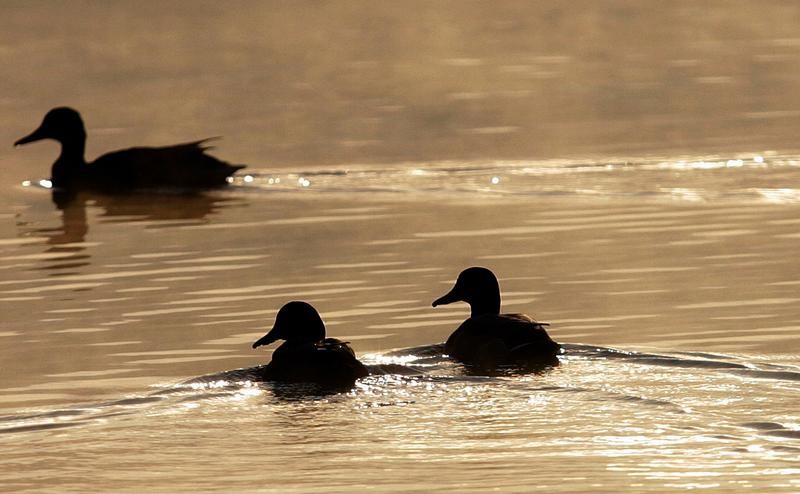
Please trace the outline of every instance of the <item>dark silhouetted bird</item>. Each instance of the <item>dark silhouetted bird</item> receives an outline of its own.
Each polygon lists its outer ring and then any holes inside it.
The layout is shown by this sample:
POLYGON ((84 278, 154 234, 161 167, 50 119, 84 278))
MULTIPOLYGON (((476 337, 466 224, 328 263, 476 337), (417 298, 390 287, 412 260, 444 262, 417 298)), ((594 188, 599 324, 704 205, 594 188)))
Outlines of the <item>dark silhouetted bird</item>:
POLYGON ((273 327, 268 333, 253 344, 253 348, 269 344, 277 340, 285 340, 273 353, 271 362, 259 370, 259 377, 264 380, 285 382, 312 383, 328 386, 352 386, 356 379, 367 376, 369 371, 357 358, 348 343, 334 338, 326 338, 324 323, 315 308, 306 302, 293 301, 284 305, 278 312, 273 327))
POLYGON ((523 314, 500 314, 501 301, 499 284, 495 275, 489 269, 481 267, 470 267, 460 273, 454 287, 447 293, 432 303, 433 307, 460 301, 468 303, 471 308, 471 316, 462 323, 449 337, 445 345, 445 351, 452 357, 466 364, 484 369, 489 369, 501 366, 521 366, 558 363, 556 357, 561 351, 560 345, 551 339, 547 333, 544 325, 523 314))
POLYGON ((61 143, 61 154, 51 168, 51 180, 53 187, 64 189, 86 188, 105 191, 129 191, 135 189, 150 189, 167 188, 188 189, 207 188, 225 185, 228 177, 245 166, 232 165, 206 154, 208 139, 163 147, 137 147, 106 153, 89 164, 84 159, 86 132, 80 114, 72 108, 59 107, 51 110, 46 114, 40 126, 30 134, 15 142, 15 146, 45 139, 52 139, 61 143))

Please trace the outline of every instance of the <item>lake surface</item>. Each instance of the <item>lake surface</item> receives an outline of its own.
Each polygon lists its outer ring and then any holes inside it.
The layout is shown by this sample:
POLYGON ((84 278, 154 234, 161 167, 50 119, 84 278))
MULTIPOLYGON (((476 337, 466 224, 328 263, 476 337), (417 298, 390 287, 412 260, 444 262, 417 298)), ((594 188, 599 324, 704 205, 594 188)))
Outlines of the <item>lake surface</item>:
POLYGON ((0 5, 0 62, 5 66, 0 116, 0 276, 0 486, 9 492, 48 491, 405 492, 620 492, 730 491, 793 492, 800 490, 800 262, 800 148, 795 143, 800 113, 800 42, 796 28, 800 7, 782 2, 554 2, 450 3, 283 2, 51 3, 7 2, 0 5), (68 104, 80 110, 88 124, 88 158, 130 145, 161 145, 221 134, 214 155, 249 167, 226 188, 194 195, 150 192, 117 197, 85 192, 65 206, 56 206, 50 190, 39 185, 59 151, 52 142, 11 149, 11 143, 34 128, 50 107, 68 104), (504 309, 548 321, 550 334, 566 348, 558 366, 527 375, 471 376, 437 347, 468 314, 467 305, 429 306, 470 265, 487 265, 500 277, 504 309), (237 379, 230 371, 267 362, 272 348, 251 350, 249 345, 269 329, 281 304, 300 298, 318 308, 332 336, 346 339, 366 364, 401 364, 419 373, 376 375, 360 380, 350 392, 328 395, 237 379))

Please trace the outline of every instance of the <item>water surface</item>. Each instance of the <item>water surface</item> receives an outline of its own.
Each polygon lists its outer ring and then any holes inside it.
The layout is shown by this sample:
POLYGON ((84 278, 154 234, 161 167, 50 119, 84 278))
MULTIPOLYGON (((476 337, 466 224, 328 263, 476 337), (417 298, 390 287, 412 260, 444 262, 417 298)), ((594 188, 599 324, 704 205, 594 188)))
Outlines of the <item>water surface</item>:
POLYGON ((800 154, 794 142, 798 115, 796 7, 783 2, 715 2, 517 3, 438 2, 396 6, 352 2, 164 3, 5 3, 0 9, 0 61, 5 67, 0 159, 0 457, 0 484, 8 491, 142 491, 338 492, 359 489, 386 492, 674 491, 693 489, 793 492, 800 490, 798 394, 800 389, 797 245, 800 237, 800 154), (56 205, 51 191, 38 185, 58 152, 52 143, 12 150, 10 144, 31 130, 48 108, 66 103, 81 109, 89 130, 88 158, 119 147, 170 143, 223 134, 215 155, 250 167, 226 189, 191 195, 159 192, 116 196, 88 193, 56 205), (429 307, 468 265, 488 265, 501 277, 504 310, 526 312, 550 324, 551 335, 566 346, 558 366, 527 375, 473 376, 442 355, 438 345, 467 316, 467 306, 429 307), (332 335, 349 341, 368 365, 399 364, 420 371, 415 375, 380 375, 363 379, 350 392, 326 395, 239 379, 232 370, 266 363, 270 353, 249 348, 270 326, 280 305, 297 298, 317 306, 332 335))

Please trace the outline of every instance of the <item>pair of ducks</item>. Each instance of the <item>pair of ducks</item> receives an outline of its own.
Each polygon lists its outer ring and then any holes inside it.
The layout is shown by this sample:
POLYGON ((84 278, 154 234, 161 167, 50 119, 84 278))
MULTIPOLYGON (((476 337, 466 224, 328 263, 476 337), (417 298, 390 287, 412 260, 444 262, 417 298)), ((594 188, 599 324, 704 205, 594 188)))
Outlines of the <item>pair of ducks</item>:
MULTIPOLYGON (((445 344, 445 352, 471 369, 490 372, 505 367, 523 369, 556 363, 561 347, 547 335, 544 325, 523 314, 500 314, 500 292, 497 278, 488 268, 471 267, 461 272, 453 288, 447 293, 433 302, 434 307, 460 301, 467 302, 471 308, 471 315, 450 336, 445 344)), ((370 372, 358 360, 348 343, 335 338, 326 338, 324 323, 315 308, 306 302, 294 301, 286 304, 279 311, 272 329, 253 344, 253 349, 280 340, 285 342, 274 351, 271 362, 259 373, 261 378, 271 381, 294 382, 310 382, 326 385, 351 385, 359 378, 367 376, 370 372)))
MULTIPOLYGON (((206 154, 208 139, 166 147, 137 147, 109 153, 88 164, 84 158, 86 131, 79 112, 67 107, 59 107, 49 111, 38 128, 14 144, 20 145, 51 138, 61 143, 61 154, 52 166, 51 175, 52 187, 64 190, 83 188, 114 192, 167 187, 183 189, 196 189, 226 185, 229 176, 245 166, 231 165, 206 154)), ((471 315, 450 336, 445 345, 445 353, 469 366, 481 369, 490 369, 508 365, 516 367, 545 362, 553 363, 560 351, 560 345, 550 338, 543 325, 522 314, 500 314, 500 290, 496 276, 487 268, 471 267, 460 273, 454 287, 446 294, 433 302, 434 307, 460 301, 471 305, 471 315)), ((368 375, 368 369, 359 362, 348 343, 334 338, 326 338, 324 323, 315 309, 308 303, 295 301, 283 306, 278 313, 272 330, 253 344, 254 348, 281 340, 285 341, 274 352, 270 363, 262 368, 260 375, 264 380, 290 382, 310 382, 324 384, 352 384, 356 379, 368 375)))

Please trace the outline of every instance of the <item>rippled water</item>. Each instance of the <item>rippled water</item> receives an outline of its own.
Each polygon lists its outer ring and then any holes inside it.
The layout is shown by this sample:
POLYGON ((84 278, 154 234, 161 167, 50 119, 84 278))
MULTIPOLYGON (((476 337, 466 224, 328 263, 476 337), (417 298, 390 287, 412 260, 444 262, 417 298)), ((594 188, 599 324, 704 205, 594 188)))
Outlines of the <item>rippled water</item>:
MULTIPOLYGON (((372 377, 360 382, 351 394, 314 399, 285 396, 278 390, 216 383, 193 389, 167 388, 143 398, 84 405, 16 419, 18 423, 47 422, 51 428, 81 425, 84 442, 74 453, 85 462, 102 465, 83 486, 168 485, 174 489, 189 489, 199 479, 223 475, 226 489, 339 491, 343 489, 376 488, 382 491, 426 490, 434 486, 445 491, 480 490, 492 485, 503 490, 589 486, 604 492, 627 488, 666 488, 712 487, 796 490, 798 433, 781 424, 793 418, 794 406, 786 391, 795 390, 800 372, 757 371, 755 365, 733 357, 703 354, 662 357, 617 352, 599 348, 570 345, 560 367, 542 375, 507 378, 463 377, 446 370, 424 377, 372 377), (134 442, 145 451, 132 454, 128 442, 134 442), (768 415, 763 414, 764 401, 770 402, 768 415)), ((44 438, 40 434, 28 439, 28 446, 38 449, 41 461, 64 471, 83 469, 76 458, 62 458, 75 447, 68 432, 44 438)), ((13 487, 25 486, 29 471, 4 475, 13 487)))
POLYGON ((52 491, 399 492, 551 492, 800 491, 800 337, 798 240, 800 236, 800 160, 796 140, 800 87, 796 5, 784 2, 431 2, 392 4, 349 2, 253 2, 23 3, 0 3, 0 62, 5 68, 0 106, 0 240, 0 486, 2 491, 52 491), (57 152, 51 143, 11 150, 11 143, 31 131, 48 108, 66 104, 79 108, 88 124, 88 157, 131 145, 156 145, 220 135, 214 155, 250 166, 225 189, 192 195, 164 191, 118 196, 84 193, 65 203, 41 182, 57 152), (532 374, 472 375, 442 354, 441 343, 469 312, 465 305, 430 308, 464 266, 487 265, 500 276, 504 310, 532 314, 566 347, 558 365, 532 374), (248 381, 246 369, 268 361, 270 349, 251 350, 250 344, 270 327, 279 306, 295 298, 317 306, 332 336, 346 339, 375 373, 339 394, 248 381))
POLYGON ((800 383, 795 252, 798 225, 793 156, 641 162, 446 164, 273 172, 255 169, 227 190, 195 196, 149 194, 114 198, 88 194, 58 213, 44 188, 18 186, 13 193, 22 207, 3 222, 1 302, 5 316, 0 428, 4 463, 18 465, 2 474, 4 484, 18 490, 69 477, 66 488, 131 490, 166 485, 181 491, 206 478, 211 489, 335 492, 344 489, 483 491, 488 485, 507 490, 591 488, 600 491, 705 487, 790 491, 798 489, 800 433, 796 404, 800 383), (447 289, 461 266, 489 265, 501 276, 505 309, 525 311, 551 323, 551 335, 568 345, 559 365, 535 375, 468 376, 436 347, 467 314, 466 307, 430 308, 430 301, 447 289), (420 372, 415 375, 378 375, 363 380, 348 394, 310 396, 292 387, 255 384, 223 371, 260 364, 269 357, 248 347, 270 325, 277 308, 291 298, 311 301, 320 311, 332 335, 349 340, 369 365, 399 363, 420 372))

